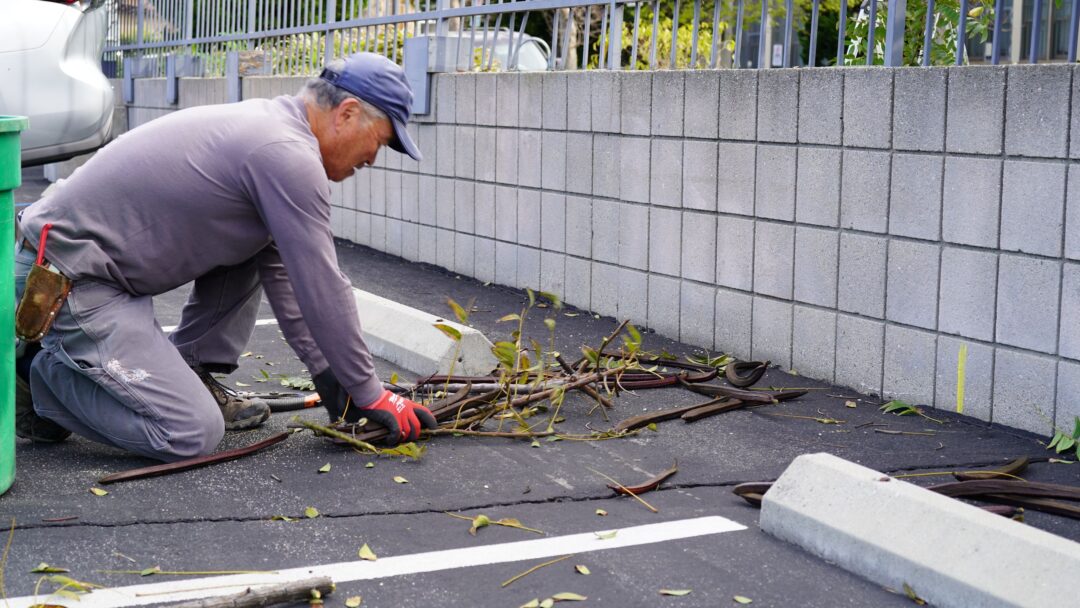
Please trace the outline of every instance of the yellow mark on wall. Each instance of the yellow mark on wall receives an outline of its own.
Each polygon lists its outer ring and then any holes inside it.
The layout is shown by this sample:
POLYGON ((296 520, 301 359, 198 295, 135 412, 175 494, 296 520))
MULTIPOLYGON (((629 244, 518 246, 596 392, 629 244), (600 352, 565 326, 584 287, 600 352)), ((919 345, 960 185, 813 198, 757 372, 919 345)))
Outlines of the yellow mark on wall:
POLYGON ((957 400, 956 407, 956 412, 962 414, 964 410, 965 380, 967 352, 968 352, 967 343, 960 345, 958 354, 957 375, 957 383, 956 396, 957 400))

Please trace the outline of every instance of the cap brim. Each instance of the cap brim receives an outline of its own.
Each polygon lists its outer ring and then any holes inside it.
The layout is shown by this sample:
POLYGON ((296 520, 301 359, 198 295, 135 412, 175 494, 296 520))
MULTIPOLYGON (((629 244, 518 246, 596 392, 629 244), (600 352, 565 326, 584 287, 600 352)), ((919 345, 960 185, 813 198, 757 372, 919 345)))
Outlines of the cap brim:
POLYGON ((408 133, 405 124, 395 118, 390 118, 391 122, 393 126, 395 134, 394 140, 389 143, 389 147, 398 152, 408 155, 416 161, 422 161, 422 155, 408 133))

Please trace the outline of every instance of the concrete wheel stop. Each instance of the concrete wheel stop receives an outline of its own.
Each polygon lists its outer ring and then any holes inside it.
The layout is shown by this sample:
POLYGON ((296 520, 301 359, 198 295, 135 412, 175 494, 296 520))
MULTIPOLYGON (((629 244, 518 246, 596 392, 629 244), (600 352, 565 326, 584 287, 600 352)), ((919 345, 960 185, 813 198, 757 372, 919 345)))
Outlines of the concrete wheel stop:
POLYGON ((908 585, 917 595, 933 605, 944 607, 1009 606, 1080 606, 1072 587, 1080 570, 1080 543, 1073 542, 828 454, 799 455, 765 494, 760 515, 761 530, 878 584, 898 590, 908 585))

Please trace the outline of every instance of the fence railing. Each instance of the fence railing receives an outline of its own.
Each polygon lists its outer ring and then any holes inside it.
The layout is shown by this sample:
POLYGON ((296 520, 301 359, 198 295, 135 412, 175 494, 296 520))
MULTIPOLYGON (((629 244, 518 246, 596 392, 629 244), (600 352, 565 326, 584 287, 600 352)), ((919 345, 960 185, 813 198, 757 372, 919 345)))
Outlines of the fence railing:
POLYGON ((406 39, 433 35, 439 44, 435 54, 448 71, 509 70, 736 68, 842 65, 934 65, 1059 60, 1076 61, 1080 0, 864 0, 858 6, 844 0, 511 0, 490 2, 486 0, 108 0, 110 31, 102 61, 108 73, 119 76, 127 59, 140 76, 164 75, 172 64, 188 74, 225 75, 230 52, 257 58, 265 74, 310 74, 331 58, 361 50, 377 52, 401 63, 406 39))

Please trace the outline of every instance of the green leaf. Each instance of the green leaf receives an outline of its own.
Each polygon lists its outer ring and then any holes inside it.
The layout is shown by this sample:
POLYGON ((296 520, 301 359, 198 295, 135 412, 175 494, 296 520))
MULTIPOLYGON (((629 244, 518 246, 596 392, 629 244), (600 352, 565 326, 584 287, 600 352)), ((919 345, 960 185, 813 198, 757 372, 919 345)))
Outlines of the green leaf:
POLYGON ((541 446, 539 440, 534 439, 531 443, 531 447, 534 448, 540 448, 541 446))
POLYGON ((736 595, 732 597, 734 601, 740 604, 749 604, 754 601, 750 598, 740 595, 736 595))
POLYGON ((427 447, 418 445, 413 441, 408 443, 400 444, 392 448, 384 448, 380 449, 380 453, 384 455, 397 455, 406 457, 414 460, 418 460, 426 453, 427 447))
POLYGON ((558 309, 562 308, 562 303, 560 298, 557 294, 550 292, 540 291, 539 294, 542 297, 550 301, 554 308, 558 309))
POLYGON ((156 566, 144 569, 140 572, 140 576, 144 577, 153 575, 161 572, 160 566, 156 566))
POLYGON ((460 331, 455 328, 445 324, 438 323, 433 326, 438 329, 448 337, 455 341, 460 341, 462 336, 460 331))
POLYGON ((367 543, 364 543, 357 553, 360 559, 368 561, 377 561, 377 555, 372 551, 367 543))
POLYGON ((575 566, 575 570, 579 573, 583 575, 589 575, 592 573, 587 566, 579 564, 575 566))
POLYGON ((357 608, 361 605, 362 601, 361 596, 350 596, 345 601, 345 606, 348 608, 357 608))
POLYGON ((375 463, 373 462, 368 462, 365 464, 365 468, 373 468, 375 467, 375 463))
POLYGON ((1065 436, 1062 440, 1057 446, 1056 450, 1059 454, 1067 451, 1071 448, 1077 445, 1077 441, 1071 437, 1065 436))
POLYGON ((268 380, 270 379, 270 375, 267 371, 263 369, 259 369, 259 371, 263 377, 264 380, 268 380))
POLYGON ((390 377, 389 382, 392 384, 398 384, 399 380, 399 375, 395 372, 393 372, 390 377))
POLYGON ((1075 427, 1072 435, 1074 439, 1080 439, 1080 415, 1075 418, 1075 427))
POLYGON ((331 471, 331 463, 327 463, 318 469, 318 473, 327 473, 331 471))
POLYGON ((518 608, 539 608, 540 604, 540 600, 538 598, 534 598, 525 604, 522 605, 518 608))
POLYGON ((568 592, 562 592, 554 594, 551 598, 556 601, 584 601, 588 599, 587 597, 576 593, 568 592))
POLYGON ((536 302, 536 297, 535 292, 528 288, 525 288, 529 299, 529 307, 535 306, 536 302))
POLYGON ((553 318, 546 318, 543 322, 549 331, 553 332, 555 331, 556 323, 553 318))
POLYGON ((409 482, 407 479, 401 476, 396 476, 392 478, 394 482, 400 484, 408 484, 409 482))
POLYGON ((613 539, 617 534, 617 530, 611 530, 613 531, 601 532, 594 532, 598 539, 603 540, 613 539))
POLYGON ((32 573, 65 573, 70 571, 64 568, 57 567, 51 566, 44 562, 40 562, 35 568, 30 571, 32 573))
POLYGON ((472 535, 476 537, 477 530, 481 528, 489 526, 491 522, 490 518, 485 515, 481 514, 472 519, 472 525, 468 532, 472 535))
POLYGON ((468 319, 468 313, 455 301, 451 298, 447 298, 447 303, 453 311, 456 317, 461 324, 466 324, 468 319))
POLYGON ((109 492, 105 490, 100 488, 92 487, 89 491, 95 495, 101 497, 105 496, 109 494, 109 492))
POLYGON ((659 592, 661 595, 672 596, 685 596, 690 594, 693 591, 689 589, 660 589, 659 592))
POLYGON ((311 519, 319 517, 319 511, 314 507, 307 507, 304 512, 305 517, 311 519))
POLYGON ((632 324, 628 324, 626 327, 626 330, 635 344, 641 344, 642 340, 642 337, 638 329, 632 324))
POLYGON ((647 425, 647 429, 654 432, 658 432, 658 427, 656 423, 652 422, 647 425))
POLYGON ((521 315, 514 313, 504 315, 504 316, 496 320, 496 323, 512 321, 521 321, 521 315))
POLYGON ((1064 434, 1060 432, 1056 432, 1051 442, 1047 447, 1047 449, 1052 449, 1056 447, 1061 441, 1065 436, 1064 434))
POLYGON ((551 598, 546 598, 539 603, 539 608, 552 608, 555 601, 551 598))

